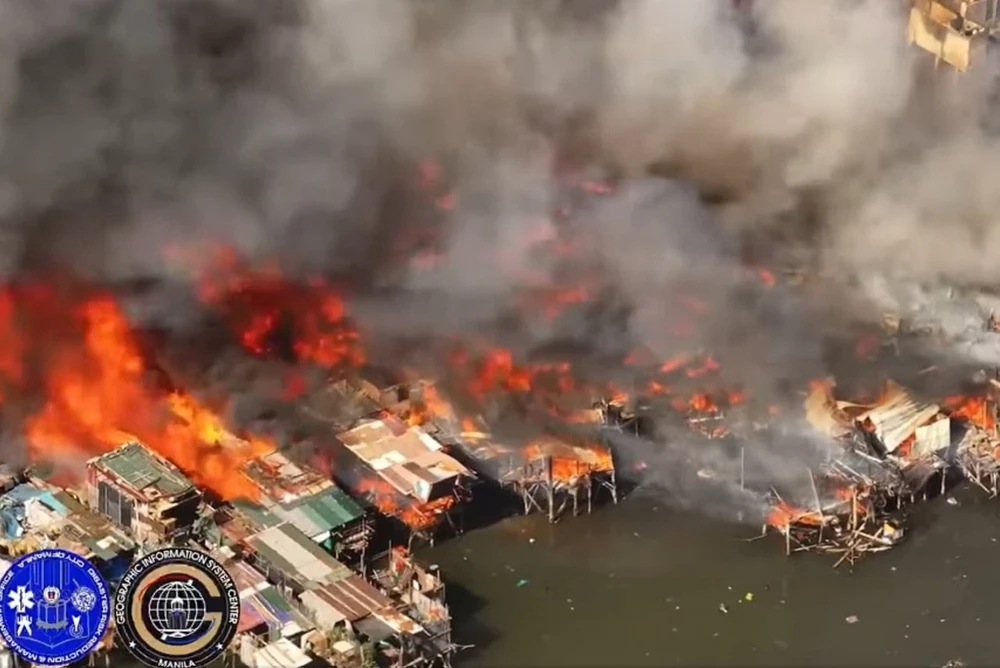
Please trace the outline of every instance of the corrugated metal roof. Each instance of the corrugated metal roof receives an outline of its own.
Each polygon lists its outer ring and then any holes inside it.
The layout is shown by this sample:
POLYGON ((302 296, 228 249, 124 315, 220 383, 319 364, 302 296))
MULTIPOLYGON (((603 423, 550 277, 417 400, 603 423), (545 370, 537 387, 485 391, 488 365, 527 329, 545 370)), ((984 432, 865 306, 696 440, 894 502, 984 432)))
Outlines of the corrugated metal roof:
POLYGON ((112 473, 127 485, 139 491, 152 487, 167 496, 176 496, 188 491, 194 487, 191 481, 185 477, 179 469, 149 450, 142 443, 130 442, 111 452, 91 460, 92 465, 112 473))
POLYGON ((911 458, 921 458, 947 449, 951 443, 951 420, 946 417, 929 425, 918 427, 916 431, 916 438, 910 454, 911 458))
POLYGON ((254 660, 255 668, 301 668, 314 662, 306 653, 285 637, 258 649, 254 653, 254 660))
POLYGON ((431 484, 455 479, 459 476, 472 476, 471 471, 443 451, 443 445, 420 427, 409 427, 392 415, 381 415, 376 419, 366 420, 350 430, 338 434, 338 438, 351 451, 403 494, 415 497, 425 501, 431 484))
POLYGON ((250 521, 260 527, 267 528, 281 524, 283 520, 277 517, 267 509, 260 505, 252 501, 240 498, 233 501, 232 505, 250 521))
POLYGON ((858 417, 858 421, 871 420, 880 439, 890 453, 894 452, 899 446, 914 434, 917 428, 923 425, 940 412, 940 408, 933 404, 914 400, 903 387, 890 381, 887 385, 881 402, 874 408, 858 417))
POLYGON ((352 573, 350 569, 324 550, 303 533, 290 524, 282 524, 263 531, 249 539, 248 543, 277 568, 289 575, 301 579, 304 587, 308 582, 318 586, 348 578, 352 573))
POLYGON ((291 522, 299 529, 311 536, 328 533, 362 517, 364 512, 359 505, 338 487, 332 486, 317 494, 303 498, 288 504, 281 504, 280 508, 287 513, 291 522))
POLYGON ((343 580, 320 587, 304 593, 301 598, 304 604, 317 610, 322 606, 334 610, 334 617, 353 622, 369 616, 375 612, 392 607, 392 601, 366 581, 359 575, 354 574, 343 580))

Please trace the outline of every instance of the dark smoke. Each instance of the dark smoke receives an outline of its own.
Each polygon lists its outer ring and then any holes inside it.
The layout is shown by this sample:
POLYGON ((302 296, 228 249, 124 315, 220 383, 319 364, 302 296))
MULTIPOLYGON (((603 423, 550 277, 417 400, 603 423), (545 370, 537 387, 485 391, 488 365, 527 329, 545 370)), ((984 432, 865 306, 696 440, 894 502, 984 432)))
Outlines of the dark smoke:
MULTIPOLYGON (((0 271, 8 280, 55 268, 106 283, 143 283, 147 288, 129 305, 144 324, 185 329, 200 317, 199 307, 175 296, 190 274, 162 251, 171 246, 223 241, 251 258, 279 258, 291 273, 335 275, 350 284, 351 309, 373 350, 384 353, 408 347, 409 363, 430 364, 413 353, 413 340, 455 336, 500 342, 526 357, 554 346, 586 351, 584 372, 614 376, 626 373, 605 363, 640 345, 665 358, 691 345, 669 334, 678 312, 667 296, 694 287, 714 308, 694 337, 720 358, 728 376, 773 400, 794 406, 802 380, 840 371, 826 344, 880 318, 882 308, 917 309, 923 302, 898 287, 995 284, 996 141, 978 123, 990 110, 991 70, 950 87, 946 102, 924 92, 916 54, 905 42, 902 4, 876 0, 765 0, 740 13, 729 0, 470 2, 446 0, 0 0, 0 271), (586 244, 583 263, 600 274, 605 311, 540 323, 510 322, 517 301, 540 274, 552 279, 577 268, 527 251, 522 240, 542 229, 559 235, 549 214, 564 201, 564 174, 586 168, 622 180, 614 194, 576 208, 570 227, 586 244), (440 259, 432 271, 413 271, 393 243, 422 219, 411 184, 417 163, 430 156, 441 162, 460 197, 435 240, 440 259), (750 264, 805 264, 834 281, 861 276, 860 290, 755 292, 750 264)), ((732 450, 691 462, 679 454, 661 456, 672 487, 684 489, 676 474, 708 465, 732 473, 732 450)), ((251 394, 266 381, 230 362, 217 364, 210 384, 251 394)), ((798 475, 809 458, 764 442, 751 450, 757 462, 798 475)), ((996 363, 995 344, 979 342, 970 350, 978 362, 996 363)))

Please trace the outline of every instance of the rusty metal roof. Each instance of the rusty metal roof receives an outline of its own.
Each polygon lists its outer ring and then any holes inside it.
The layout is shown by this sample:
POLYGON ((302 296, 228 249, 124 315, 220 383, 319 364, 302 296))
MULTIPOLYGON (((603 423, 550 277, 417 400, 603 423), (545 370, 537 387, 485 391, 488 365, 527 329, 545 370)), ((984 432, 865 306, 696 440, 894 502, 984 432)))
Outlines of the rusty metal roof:
POLYGON ((359 575, 354 574, 347 578, 334 583, 328 584, 303 594, 303 601, 308 600, 309 606, 326 606, 335 610, 338 616, 349 622, 353 622, 369 616, 378 611, 392 608, 392 601, 359 575))

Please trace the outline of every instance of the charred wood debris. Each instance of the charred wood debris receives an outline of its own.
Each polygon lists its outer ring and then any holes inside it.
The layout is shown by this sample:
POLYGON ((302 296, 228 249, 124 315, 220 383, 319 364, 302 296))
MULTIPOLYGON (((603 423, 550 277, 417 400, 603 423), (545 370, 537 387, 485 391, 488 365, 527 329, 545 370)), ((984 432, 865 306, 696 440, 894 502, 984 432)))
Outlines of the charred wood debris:
MULTIPOLYGON (((833 445, 822 463, 802 470, 803 484, 789 494, 765 482, 744 480, 745 445, 728 425, 725 410, 701 410, 693 403, 685 418, 689 429, 705 439, 731 439, 740 452, 739 484, 741 491, 761 499, 766 509, 761 534, 751 540, 775 534, 783 540, 786 556, 805 551, 833 555, 835 567, 855 564, 863 555, 891 550, 908 536, 910 512, 916 504, 944 494, 964 479, 994 499, 1000 493, 1000 370, 975 372, 965 392, 934 402, 919 399, 896 381, 886 380, 876 398, 852 400, 838 396, 833 378, 811 382, 804 404, 805 419, 818 436, 833 445)), ((607 428, 639 434, 644 413, 650 408, 637 401, 605 401, 598 405, 607 428)), ((898 356, 901 334, 931 341, 942 333, 926 327, 908 331, 901 328, 899 316, 886 315, 884 347, 898 356)), ((990 313, 983 328, 992 336, 1000 331, 999 319, 990 313)), ((711 482, 720 476, 714 470, 701 469, 697 476, 711 482)), ((767 430, 767 424, 743 420, 742 429, 767 430)), ((929 366, 918 373, 933 373, 938 367, 929 366)))

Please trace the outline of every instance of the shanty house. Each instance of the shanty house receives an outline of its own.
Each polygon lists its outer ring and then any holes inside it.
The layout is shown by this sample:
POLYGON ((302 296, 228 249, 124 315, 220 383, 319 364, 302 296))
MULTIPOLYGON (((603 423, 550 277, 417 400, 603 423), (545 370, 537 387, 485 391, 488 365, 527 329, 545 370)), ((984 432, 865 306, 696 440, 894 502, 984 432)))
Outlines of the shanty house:
POLYGON ((361 576, 337 560, 290 524, 286 523, 263 531, 246 542, 246 559, 273 582, 294 592, 304 611, 320 629, 330 629, 336 626, 349 624, 356 630, 376 640, 403 633, 415 633, 423 631, 413 620, 395 610, 392 600, 377 589, 361 576))
POLYGON ((283 453, 277 451, 250 461, 242 469, 243 475, 253 482, 261 494, 257 505, 278 522, 271 521, 257 512, 250 511, 250 517, 257 516, 263 528, 287 521, 315 541, 336 554, 345 553, 360 554, 365 551, 372 530, 365 512, 357 503, 332 481, 313 468, 290 461, 283 453))
POLYGON ((268 577, 268 579, 282 587, 297 593, 343 579, 354 572, 291 524, 286 522, 266 529, 247 539, 243 544, 245 559, 268 577))
POLYGON ((234 553, 227 548, 213 551, 213 555, 222 563, 233 578, 240 595, 241 611, 238 633, 262 637, 266 636, 268 641, 274 641, 280 638, 296 640, 315 626, 258 571, 245 562, 235 557, 234 553))
POLYGON ((352 453, 399 493, 423 503, 452 494, 463 478, 472 478, 472 472, 444 451, 444 446, 422 428, 408 426, 398 418, 387 413, 364 420, 353 428, 338 434, 338 438, 352 453))
POLYGON ((88 501, 92 508, 129 530, 140 544, 155 544, 180 540, 189 535, 198 517, 202 499, 200 491, 173 465, 138 442, 130 442, 113 451, 89 460, 87 464, 88 501))
POLYGON ((124 575, 135 555, 135 543, 126 532, 107 517, 94 512, 67 492, 60 490, 50 493, 41 494, 25 503, 25 515, 30 526, 42 528, 51 538, 55 545, 79 554, 95 564, 108 581, 115 583, 124 575))

